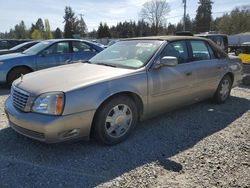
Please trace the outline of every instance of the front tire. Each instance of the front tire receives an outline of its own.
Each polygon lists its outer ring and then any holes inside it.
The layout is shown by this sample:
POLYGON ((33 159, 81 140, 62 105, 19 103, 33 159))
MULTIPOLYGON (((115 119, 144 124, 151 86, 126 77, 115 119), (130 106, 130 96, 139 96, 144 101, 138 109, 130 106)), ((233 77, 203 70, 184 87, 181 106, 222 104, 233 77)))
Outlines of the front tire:
POLYGON ((28 69, 23 67, 18 67, 20 68, 15 68, 11 70, 8 74, 7 78, 7 82, 8 86, 11 86, 13 82, 21 76, 22 73, 24 75, 29 73, 32 72, 28 69))
POLYGON ((219 104, 224 103, 230 96, 230 94, 232 86, 232 80, 229 75, 225 75, 227 76, 224 76, 220 82, 218 87, 214 96, 214 101, 219 104))
POLYGON ((94 121, 94 135, 97 140, 107 145, 113 145, 121 142, 128 138, 131 133, 136 125, 138 120, 138 111, 135 102, 130 98, 126 96, 121 95, 113 98, 104 103, 98 111, 94 121))

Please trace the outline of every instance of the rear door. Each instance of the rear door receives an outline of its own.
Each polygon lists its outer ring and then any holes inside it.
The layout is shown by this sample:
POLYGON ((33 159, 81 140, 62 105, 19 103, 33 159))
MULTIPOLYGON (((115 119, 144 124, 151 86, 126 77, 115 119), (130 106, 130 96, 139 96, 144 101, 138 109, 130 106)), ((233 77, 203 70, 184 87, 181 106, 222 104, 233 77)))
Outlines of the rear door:
POLYGON ((207 42, 208 41, 198 40, 190 40, 188 45, 189 47, 192 59, 191 59, 193 66, 193 71, 196 77, 195 83, 194 92, 196 95, 196 100, 201 100, 208 97, 211 97, 214 93, 219 83, 225 62, 223 59, 219 59, 214 52, 212 48, 207 42))
POLYGON ((73 41, 72 44, 73 51, 73 55, 72 60, 74 61, 81 60, 85 61, 83 60, 88 60, 97 54, 97 53, 96 49, 95 49, 86 43, 82 41, 73 41))
POLYGON ((56 66, 68 64, 66 63, 72 60, 72 54, 70 51, 70 45, 68 41, 64 41, 62 42, 58 42, 53 44, 49 47, 42 51, 37 57, 37 66, 38 70, 56 66))

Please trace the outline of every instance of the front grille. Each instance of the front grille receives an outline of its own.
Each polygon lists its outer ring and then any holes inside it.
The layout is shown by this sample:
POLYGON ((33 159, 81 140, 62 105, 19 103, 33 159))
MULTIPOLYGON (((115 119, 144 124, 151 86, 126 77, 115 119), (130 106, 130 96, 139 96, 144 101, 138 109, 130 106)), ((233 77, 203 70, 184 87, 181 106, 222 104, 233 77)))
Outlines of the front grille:
POLYGON ((45 139, 45 135, 42 133, 31 130, 18 126, 13 123, 10 123, 10 126, 18 132, 22 134, 36 139, 43 140, 45 139))
POLYGON ((26 92, 13 86, 11 90, 11 94, 13 105, 16 108, 20 110, 25 111, 26 106, 29 98, 29 94, 26 92))

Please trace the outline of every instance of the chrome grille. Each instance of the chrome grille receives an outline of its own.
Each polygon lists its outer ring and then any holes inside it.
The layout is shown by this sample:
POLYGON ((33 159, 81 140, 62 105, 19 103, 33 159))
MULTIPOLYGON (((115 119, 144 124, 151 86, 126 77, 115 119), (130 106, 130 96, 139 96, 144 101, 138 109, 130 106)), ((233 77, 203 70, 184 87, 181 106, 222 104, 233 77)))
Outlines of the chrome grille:
POLYGON ((29 98, 29 94, 26 92, 13 86, 11 90, 11 94, 13 105, 16 108, 20 110, 25 111, 26 106, 29 98))

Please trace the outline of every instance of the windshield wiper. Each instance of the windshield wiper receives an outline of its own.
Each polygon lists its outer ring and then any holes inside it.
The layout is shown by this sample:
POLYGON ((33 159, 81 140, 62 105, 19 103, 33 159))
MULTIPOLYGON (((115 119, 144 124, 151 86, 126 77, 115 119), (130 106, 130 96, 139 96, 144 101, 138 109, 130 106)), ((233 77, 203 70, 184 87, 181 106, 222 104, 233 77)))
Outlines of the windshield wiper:
POLYGON ((113 67, 118 67, 116 66, 111 64, 101 63, 96 63, 97 65, 101 65, 113 67))

